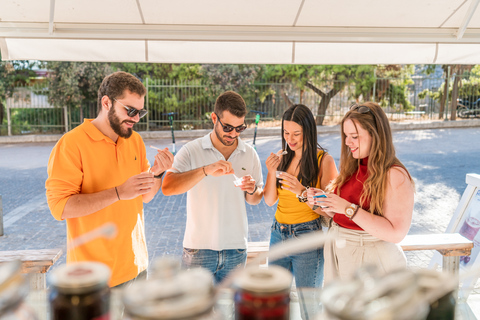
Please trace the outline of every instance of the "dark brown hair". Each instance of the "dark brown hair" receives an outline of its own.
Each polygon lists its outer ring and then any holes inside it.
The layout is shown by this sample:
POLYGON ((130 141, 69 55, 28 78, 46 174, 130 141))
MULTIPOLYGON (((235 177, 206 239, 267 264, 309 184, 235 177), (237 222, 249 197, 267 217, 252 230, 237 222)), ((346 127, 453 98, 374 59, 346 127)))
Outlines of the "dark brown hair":
POLYGON ((215 104, 214 111, 220 118, 223 112, 227 111, 236 117, 240 118, 245 116, 247 112, 246 104, 244 100, 238 93, 231 91, 226 91, 219 96, 216 100, 215 104))
POLYGON ((97 103, 98 111, 99 113, 102 108, 101 100, 104 95, 108 96, 111 100, 116 99, 122 98, 125 90, 129 90, 130 92, 135 93, 141 96, 145 96, 146 92, 146 88, 141 81, 131 74, 121 71, 119 71, 106 76, 103 80, 98 91, 98 98, 97 103))
POLYGON ((325 151, 318 143, 317 138, 317 129, 314 117, 310 109, 302 104, 296 104, 287 109, 284 113, 282 119, 282 149, 288 152, 285 156, 283 156, 278 170, 286 171, 295 155, 295 152, 288 148, 286 148, 286 142, 283 134, 284 128, 284 121, 293 121, 302 127, 303 133, 303 146, 302 155, 299 164, 299 173, 297 179, 305 186, 316 187, 319 176, 319 172, 320 168, 318 162, 318 158, 317 153, 318 149, 325 151))

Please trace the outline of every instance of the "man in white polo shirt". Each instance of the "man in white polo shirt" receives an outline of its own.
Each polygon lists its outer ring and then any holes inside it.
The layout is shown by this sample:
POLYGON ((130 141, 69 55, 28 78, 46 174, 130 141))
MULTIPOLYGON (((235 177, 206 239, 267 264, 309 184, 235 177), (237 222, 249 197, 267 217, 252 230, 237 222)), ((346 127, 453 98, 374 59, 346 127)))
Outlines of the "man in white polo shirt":
POLYGON ((212 119, 214 126, 213 131, 207 135, 190 142, 181 148, 175 157, 172 169, 168 171, 164 178, 162 190, 165 195, 174 195, 187 192, 187 221, 183 244, 184 248, 182 259, 183 265, 188 268, 201 266, 211 271, 217 283, 223 280, 227 274, 238 266, 246 264, 248 227, 245 201, 252 205, 258 204, 263 196, 263 178, 260 160, 255 150, 240 139, 239 135, 246 129, 245 118, 247 111, 245 102, 240 95, 232 91, 227 91, 217 98, 212 119), (235 177, 242 179, 242 184, 238 186, 234 185, 235 177))

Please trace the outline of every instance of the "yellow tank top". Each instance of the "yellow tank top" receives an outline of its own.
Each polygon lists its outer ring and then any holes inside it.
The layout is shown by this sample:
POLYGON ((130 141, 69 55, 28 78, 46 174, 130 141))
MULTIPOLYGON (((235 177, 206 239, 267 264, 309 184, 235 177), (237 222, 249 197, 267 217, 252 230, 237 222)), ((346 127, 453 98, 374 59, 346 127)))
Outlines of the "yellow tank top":
MULTIPOLYGON (((277 188, 277 192, 279 200, 277 205, 277 209, 275 215, 276 220, 280 223, 285 224, 297 224, 311 221, 319 218, 319 214, 315 213, 306 203, 301 203, 293 192, 279 188, 277 188)), ((324 155, 324 151, 320 151, 317 153, 319 168, 320 171, 320 164, 321 160, 324 155)), ((320 188, 321 182, 319 178, 317 182, 316 188, 320 188)))

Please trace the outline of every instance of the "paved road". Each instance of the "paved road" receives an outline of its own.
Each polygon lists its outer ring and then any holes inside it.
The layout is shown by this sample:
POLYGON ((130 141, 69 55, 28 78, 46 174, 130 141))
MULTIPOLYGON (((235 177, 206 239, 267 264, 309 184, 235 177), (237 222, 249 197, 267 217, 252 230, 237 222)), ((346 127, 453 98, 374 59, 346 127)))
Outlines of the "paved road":
MULTIPOLYGON (((480 131, 477 127, 464 129, 443 129, 400 131, 394 132, 394 140, 398 156, 411 172, 416 184, 416 199, 414 217, 410 233, 414 234, 444 232, 466 186, 465 177, 467 173, 480 173, 480 148, 477 143, 480 139, 480 131)), ((65 246, 65 224, 54 220, 50 214, 46 203, 44 184, 47 177, 46 166, 53 143, 21 144, 0 145, 0 193, 3 197, 5 236, 0 238, 0 250, 39 249, 65 246)), ((147 241, 150 258, 166 255, 180 255, 185 224, 186 195, 168 197, 158 194, 154 200, 145 207, 147 241)), ((266 241, 269 237, 269 229, 276 207, 268 207, 263 201, 257 206, 247 206, 250 232, 249 241, 266 241)), ((257 138, 257 147, 266 175, 265 160, 270 152, 280 150, 280 137, 257 138)), ((340 138, 338 134, 323 134, 318 136, 320 143, 332 154, 338 165, 340 152, 340 138)), ((409 254, 409 265, 422 267, 428 263, 431 253, 427 252, 419 252, 414 254, 409 254)), ((146 140, 146 144, 161 147, 169 146, 169 140, 146 140)), ((147 148, 149 159, 153 159, 156 150, 147 148)), ((177 141, 177 149, 188 141, 177 141)), ((64 262, 65 254, 59 262, 64 262)), ((252 139, 245 139, 250 144, 252 139)))

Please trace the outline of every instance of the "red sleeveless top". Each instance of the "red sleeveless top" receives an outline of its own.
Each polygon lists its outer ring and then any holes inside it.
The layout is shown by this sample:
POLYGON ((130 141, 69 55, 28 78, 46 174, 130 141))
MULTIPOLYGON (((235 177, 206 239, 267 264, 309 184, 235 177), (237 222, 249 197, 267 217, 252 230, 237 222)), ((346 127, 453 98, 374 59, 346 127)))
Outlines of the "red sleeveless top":
MULTIPOLYGON (((360 205, 360 200, 361 194, 363 190, 363 185, 368 177, 367 165, 368 161, 368 157, 360 160, 360 164, 358 169, 356 173, 351 176, 341 188, 340 193, 340 197, 350 202, 355 204, 360 205)), ((349 229, 358 230, 364 230, 345 215, 343 214, 335 214, 332 220, 342 227, 349 229)), ((369 211, 370 207, 370 200, 368 197, 363 205, 362 209, 369 211)))

